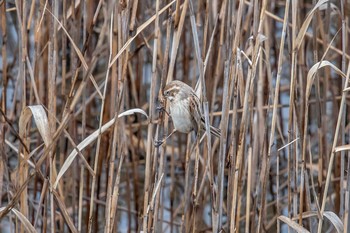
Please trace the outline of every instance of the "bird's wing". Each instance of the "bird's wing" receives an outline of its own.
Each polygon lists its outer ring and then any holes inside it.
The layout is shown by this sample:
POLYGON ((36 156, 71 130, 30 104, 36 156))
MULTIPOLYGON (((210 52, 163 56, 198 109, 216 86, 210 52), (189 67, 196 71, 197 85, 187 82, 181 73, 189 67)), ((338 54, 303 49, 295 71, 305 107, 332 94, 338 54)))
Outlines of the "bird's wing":
POLYGON ((190 98, 190 104, 189 102, 190 112, 192 112, 193 113, 191 121, 192 121, 192 123, 195 127, 194 129, 196 133, 200 133, 199 132, 201 128, 201 118, 202 118, 200 102, 197 96, 193 93, 192 96, 195 98, 190 98))

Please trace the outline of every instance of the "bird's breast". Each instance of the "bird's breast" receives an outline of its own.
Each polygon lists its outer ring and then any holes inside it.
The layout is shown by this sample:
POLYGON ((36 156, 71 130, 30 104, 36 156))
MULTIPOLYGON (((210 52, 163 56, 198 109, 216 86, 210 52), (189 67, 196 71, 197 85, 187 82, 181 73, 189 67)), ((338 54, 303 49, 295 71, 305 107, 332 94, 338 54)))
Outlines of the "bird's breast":
POLYGON ((174 103, 174 102, 170 104, 170 109, 171 115, 175 129, 180 132, 187 133, 188 133, 193 130, 193 126, 191 120, 192 119, 191 115, 189 111, 189 101, 186 99, 182 100, 180 100, 176 103, 174 103))

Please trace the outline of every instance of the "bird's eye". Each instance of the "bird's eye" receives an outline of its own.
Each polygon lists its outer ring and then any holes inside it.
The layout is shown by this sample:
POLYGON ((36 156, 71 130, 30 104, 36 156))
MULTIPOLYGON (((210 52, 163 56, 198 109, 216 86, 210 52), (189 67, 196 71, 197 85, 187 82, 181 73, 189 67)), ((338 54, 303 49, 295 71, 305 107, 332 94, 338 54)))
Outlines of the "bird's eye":
POLYGON ((169 96, 169 91, 165 91, 164 94, 165 96, 169 96))

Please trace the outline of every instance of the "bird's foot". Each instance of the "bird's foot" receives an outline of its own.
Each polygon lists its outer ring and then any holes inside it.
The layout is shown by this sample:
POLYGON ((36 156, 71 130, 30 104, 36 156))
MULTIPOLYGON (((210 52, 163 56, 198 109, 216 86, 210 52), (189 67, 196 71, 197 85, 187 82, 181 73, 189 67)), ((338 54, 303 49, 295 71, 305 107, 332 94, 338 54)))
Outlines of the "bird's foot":
POLYGON ((169 117, 171 115, 168 113, 163 105, 160 105, 156 107, 156 110, 161 112, 165 112, 169 117))
POLYGON ((164 142, 164 140, 155 140, 154 143, 155 148, 156 147, 160 147, 164 142))
POLYGON ((164 111, 165 109, 163 105, 158 105, 156 108, 156 110, 160 111, 164 111))

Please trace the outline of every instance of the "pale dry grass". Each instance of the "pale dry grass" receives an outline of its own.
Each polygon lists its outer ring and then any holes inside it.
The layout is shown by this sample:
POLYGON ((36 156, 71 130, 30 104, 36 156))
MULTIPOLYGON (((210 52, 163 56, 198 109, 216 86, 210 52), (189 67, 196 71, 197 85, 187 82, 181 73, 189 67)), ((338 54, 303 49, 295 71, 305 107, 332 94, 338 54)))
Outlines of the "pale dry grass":
POLYGON ((17 1, 0 1, 0 40, 1 44, 0 67, 1 94, 0 119, 0 232, 248 232, 349 232, 350 151, 349 84, 350 71, 349 36, 349 2, 324 0, 302 1, 187 0, 57 1, 17 1), (162 96, 162 88, 172 79, 179 79, 196 88, 201 98, 206 123, 221 127, 221 139, 204 136, 196 141, 193 135, 175 134, 159 147, 154 147, 154 141, 164 138, 172 129, 171 117, 157 108, 161 105, 168 108, 162 96))

